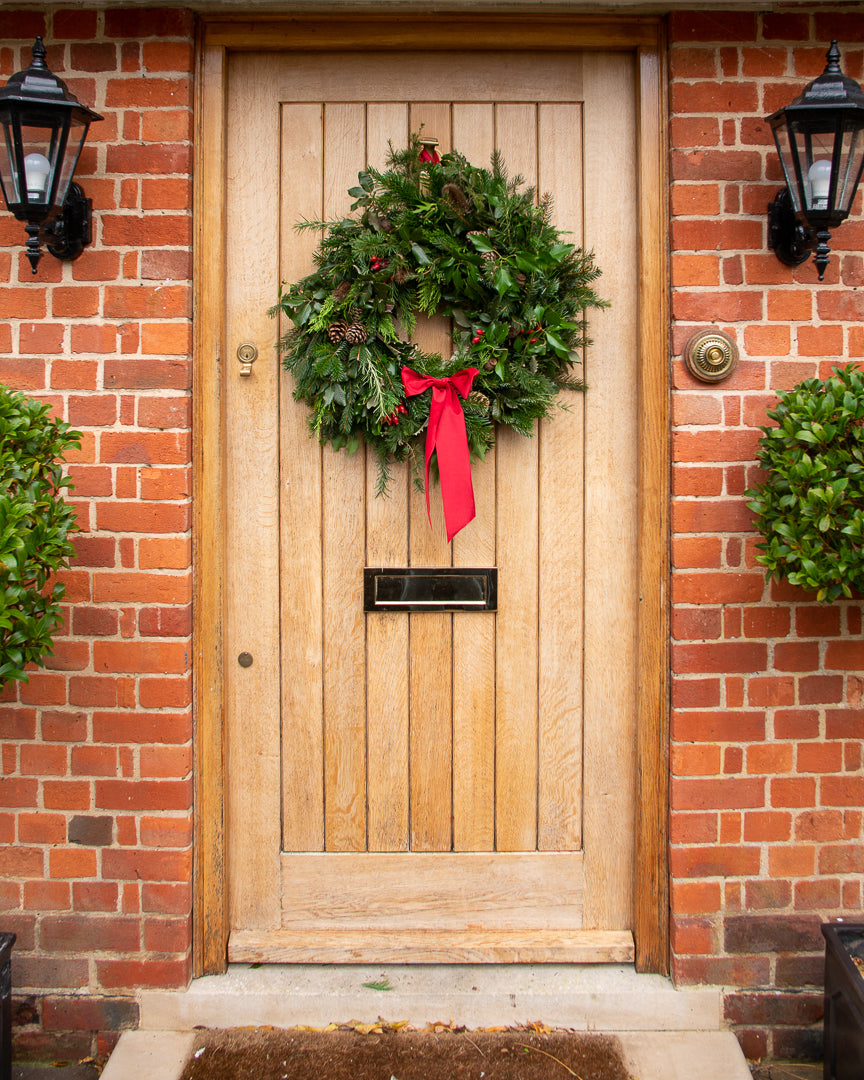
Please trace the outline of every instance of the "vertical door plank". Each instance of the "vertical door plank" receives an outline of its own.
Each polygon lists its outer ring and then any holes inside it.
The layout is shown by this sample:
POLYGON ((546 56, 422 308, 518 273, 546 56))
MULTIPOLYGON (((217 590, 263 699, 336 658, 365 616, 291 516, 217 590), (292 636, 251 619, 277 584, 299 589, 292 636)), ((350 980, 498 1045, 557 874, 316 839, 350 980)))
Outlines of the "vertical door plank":
MULTIPOLYGON (((411 654, 410 702, 411 706, 410 755, 411 787, 411 848, 417 850, 450 850, 452 835, 452 616, 448 614, 425 613, 410 616, 411 654)), ((434 486, 430 493, 433 529, 429 527, 424 496, 412 485, 410 497, 410 563, 415 566, 451 565, 451 552, 444 530, 439 487, 434 486)), ((410 128, 439 138, 439 153, 450 149, 451 121, 449 104, 423 103, 410 106, 410 128)), ((449 327, 442 318, 419 321, 415 338, 424 350, 441 352, 446 357, 450 348, 449 327)))
MULTIPOLYGON (((325 449, 323 456, 322 542, 323 546, 325 765, 325 844, 328 851, 364 851, 366 844, 366 718, 365 695, 365 627, 362 598, 362 569, 365 551, 365 457, 361 451, 352 455, 325 449)), ((361 104, 327 104, 324 115, 324 210, 328 221, 345 214, 353 201, 347 192, 365 163, 365 107, 361 104)))
MULTIPOLYGON (((282 632, 283 848, 288 851, 317 851, 324 847, 323 673, 321 492, 322 448, 309 432, 307 405, 293 401, 294 378, 283 371, 281 383, 281 468, 282 632)), ((290 284, 312 271, 314 253, 320 241, 320 234, 293 228, 298 221, 320 219, 323 211, 322 171, 323 139, 323 106, 319 104, 290 104, 282 107, 281 279, 290 284)), ((290 321, 283 319, 281 334, 290 328, 290 321)))
MULTIPOLYGON (((494 850, 495 684, 495 615, 479 613, 458 613, 453 616, 454 654, 453 679, 453 816, 454 848, 458 851, 494 850)), ((454 566, 495 566, 495 453, 490 453, 484 462, 472 462, 472 478, 477 516, 453 541, 454 566)), ((494 147, 494 106, 490 103, 461 103, 453 105, 453 146, 477 166, 488 167, 494 147)))
MULTIPOLYGON (((538 662, 537 653, 538 602, 537 589, 538 555, 538 435, 533 440, 500 427, 497 434, 497 534, 499 577, 497 664, 496 802, 496 846, 499 851, 534 850, 537 840, 537 749, 538 662)), ((536 106, 529 104, 496 106, 497 143, 510 176, 521 175, 529 186, 536 183, 536 106)))
POLYGON ((587 879, 594 883, 586 893, 585 927, 631 926, 633 914, 635 790, 635 654, 638 599, 637 585, 638 403, 637 392, 639 352, 638 325, 638 230, 634 228, 634 212, 608 214, 608 146, 618 146, 616 193, 623 207, 637 207, 636 172, 635 73, 632 55, 585 56, 585 244, 594 251, 604 272, 599 285, 613 307, 591 319, 594 345, 588 354, 586 377, 591 388, 586 396, 585 611, 584 837, 587 879))
MULTIPOLYGON (((584 398, 580 392, 562 392, 560 399, 567 411, 556 409, 552 417, 542 422, 539 443, 540 465, 540 592, 539 645, 540 667, 539 714, 539 846, 541 850, 577 850, 581 845, 582 640, 584 493, 584 398)), ((573 151, 582 145, 581 108, 578 104, 540 104, 538 119, 539 157, 539 193, 554 192, 553 221, 571 243, 582 244, 582 180, 580 155, 573 151)), ((573 374, 582 373, 579 364, 573 374)))
POLYGON ((271 58, 241 57, 229 67, 227 176, 244 176, 247 182, 234 185, 230 214, 226 218, 226 340, 225 369, 226 497, 229 535, 234 538, 227 551, 226 596, 226 653, 232 672, 225 699, 231 723, 228 745, 229 806, 228 840, 232 863, 230 898, 232 925, 262 929, 279 926, 281 899, 279 876, 280 817, 279 732, 279 499, 278 370, 275 351, 276 323, 266 315, 278 275, 278 233, 272 221, 279 202, 279 108, 268 90, 267 68, 274 66, 271 58), (260 358, 251 377, 241 379, 235 350, 242 341, 256 344, 260 358), (236 661, 240 652, 251 652, 254 665, 243 669, 236 661))
MULTIPOLYGON (((409 840, 409 795, 408 772, 409 723, 409 665, 408 614, 393 612, 367 615, 368 847, 370 851, 407 851, 409 840)), ((408 560, 407 539, 409 472, 407 464, 392 464, 390 485, 386 495, 376 495, 378 460, 373 451, 367 448, 367 563, 371 566, 405 566, 408 560)), ((366 157, 369 164, 382 168, 386 163, 389 140, 396 149, 404 146, 408 135, 408 113, 406 104, 368 104, 367 109, 366 157)))

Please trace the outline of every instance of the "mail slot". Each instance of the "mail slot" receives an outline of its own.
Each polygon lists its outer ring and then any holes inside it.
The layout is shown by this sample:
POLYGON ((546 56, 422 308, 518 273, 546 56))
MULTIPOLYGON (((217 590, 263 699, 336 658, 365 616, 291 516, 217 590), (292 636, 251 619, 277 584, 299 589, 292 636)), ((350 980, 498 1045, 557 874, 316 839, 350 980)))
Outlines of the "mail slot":
POLYGON ((497 611, 497 568, 364 568, 364 610, 368 612, 383 611, 443 612, 450 611, 497 611))

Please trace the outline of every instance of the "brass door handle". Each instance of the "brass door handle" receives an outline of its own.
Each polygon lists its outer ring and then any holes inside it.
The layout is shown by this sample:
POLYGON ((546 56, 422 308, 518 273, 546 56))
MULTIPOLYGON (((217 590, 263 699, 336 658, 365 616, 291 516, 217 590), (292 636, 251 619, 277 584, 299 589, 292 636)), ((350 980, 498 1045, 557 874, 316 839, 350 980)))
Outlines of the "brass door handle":
POLYGON ((252 365, 258 357, 258 349, 253 343, 245 342, 238 346, 236 352, 237 358, 241 365, 240 373, 241 377, 249 377, 252 372, 252 365))

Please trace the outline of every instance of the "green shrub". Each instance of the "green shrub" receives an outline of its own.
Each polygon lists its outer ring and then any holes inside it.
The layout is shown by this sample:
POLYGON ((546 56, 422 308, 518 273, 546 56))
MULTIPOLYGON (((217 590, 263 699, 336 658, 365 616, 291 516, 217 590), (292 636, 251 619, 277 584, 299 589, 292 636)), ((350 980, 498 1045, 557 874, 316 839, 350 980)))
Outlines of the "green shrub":
POLYGON ((52 637, 61 624, 60 603, 65 592, 62 584, 48 580, 55 571, 67 565, 75 550, 66 535, 74 528, 74 511, 61 496, 70 483, 62 474, 61 461, 68 447, 79 445, 80 433, 70 430, 69 425, 49 417, 50 407, 0 385, 0 689, 10 680, 28 680, 23 668, 29 663, 37 663, 52 652, 52 637))
POLYGON ((769 475, 762 484, 745 492, 756 515, 755 524, 765 539, 757 559, 767 568, 768 577, 786 578, 791 584, 815 591, 820 601, 852 596, 852 589, 864 591, 864 372, 850 364, 823 381, 815 378, 804 381, 789 392, 779 392, 779 405, 766 413, 778 426, 761 428, 759 462, 769 475))

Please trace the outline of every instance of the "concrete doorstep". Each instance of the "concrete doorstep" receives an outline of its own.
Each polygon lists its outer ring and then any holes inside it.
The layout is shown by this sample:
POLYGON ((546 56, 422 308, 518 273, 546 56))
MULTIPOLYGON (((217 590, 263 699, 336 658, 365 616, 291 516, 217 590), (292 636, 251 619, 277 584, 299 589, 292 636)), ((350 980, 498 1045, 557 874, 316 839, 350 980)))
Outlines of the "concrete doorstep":
POLYGON ((194 1044, 194 1028, 326 1026, 329 1022, 403 1020, 420 1029, 429 1022, 444 1021, 475 1028, 518 1025, 539 1021, 554 1027, 616 1035, 621 1042, 627 1066, 637 1080, 752 1080, 735 1035, 722 1029, 720 995, 716 989, 675 990, 668 978, 636 974, 630 965, 433 965, 371 967, 356 965, 232 965, 225 975, 197 979, 186 992, 143 991, 138 995, 141 1012, 140 1030, 123 1034, 102 1075, 102 1080, 179 1080, 194 1044))

